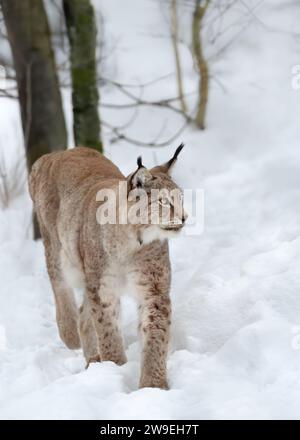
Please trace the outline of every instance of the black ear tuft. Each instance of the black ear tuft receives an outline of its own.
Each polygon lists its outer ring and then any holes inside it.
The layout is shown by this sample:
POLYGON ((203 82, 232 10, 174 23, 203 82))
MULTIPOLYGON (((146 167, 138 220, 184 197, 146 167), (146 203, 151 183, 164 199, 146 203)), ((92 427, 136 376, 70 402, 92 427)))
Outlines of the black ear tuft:
POLYGON ((169 175, 171 174, 171 170, 176 162, 177 160, 177 158, 184 146, 184 143, 181 143, 177 148, 172 158, 165 163, 161 165, 159 165, 151 169, 151 172, 154 173, 164 173, 169 175))
POLYGON ((184 143, 181 143, 176 150, 172 159, 172 160, 176 160, 177 158, 184 146, 184 143))
POLYGON ((174 163, 176 162, 177 158, 184 146, 184 145, 182 142, 176 150, 172 158, 168 161, 166 165, 168 170, 170 170, 174 163))
POLYGON ((140 155, 137 159, 137 161, 138 169, 142 167, 143 167, 142 161, 142 157, 140 155))

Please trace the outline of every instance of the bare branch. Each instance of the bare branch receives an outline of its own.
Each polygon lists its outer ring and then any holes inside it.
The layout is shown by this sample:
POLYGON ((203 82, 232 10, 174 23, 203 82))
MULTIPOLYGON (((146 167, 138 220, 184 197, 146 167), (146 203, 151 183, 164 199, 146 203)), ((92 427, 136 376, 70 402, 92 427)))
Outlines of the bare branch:
POLYGON ((186 114, 187 110, 187 106, 184 97, 183 85, 182 72, 181 63, 178 44, 178 28, 177 5, 177 0, 172 0, 171 5, 171 38, 174 52, 176 69, 177 83, 179 99, 182 113, 186 114))
POLYGON ((202 131, 205 127, 205 121, 209 87, 209 69, 208 64, 203 52, 202 35, 201 37, 203 19, 211 0, 205 0, 203 6, 201 0, 195 0, 195 7, 193 15, 192 34, 193 49, 193 53, 196 65, 200 76, 199 81, 199 91, 198 106, 196 115, 195 120, 196 124, 202 131))
POLYGON ((134 84, 122 83, 115 81, 112 80, 105 77, 101 77, 100 76, 99 81, 103 81, 106 83, 117 86, 125 88, 143 88, 157 83, 161 81, 170 77, 174 76, 174 73, 170 72, 171 73, 166 74, 147 82, 143 83, 134 84))
POLYGON ((185 130, 189 122, 185 122, 175 134, 165 141, 161 142, 157 142, 154 140, 158 137, 157 136, 152 140, 148 142, 141 141, 130 137, 125 134, 118 129, 120 128, 114 127, 110 124, 102 120, 102 124, 110 129, 111 131, 115 136, 115 137, 111 139, 111 142, 114 143, 118 141, 122 141, 123 140, 131 144, 143 147, 163 147, 168 145, 178 138, 181 133, 185 130))
MULTIPOLYGON (((116 108, 121 109, 130 108, 138 106, 153 106, 165 108, 177 113, 181 115, 185 119, 189 122, 193 122, 193 118, 185 113, 180 109, 171 105, 171 102, 179 101, 181 97, 175 97, 154 101, 147 101, 142 99, 126 89, 126 87, 114 81, 108 81, 116 87, 128 98, 133 102, 125 104, 119 104, 101 103, 101 106, 109 108, 116 108)), ((194 94, 194 92, 189 94, 194 94)))

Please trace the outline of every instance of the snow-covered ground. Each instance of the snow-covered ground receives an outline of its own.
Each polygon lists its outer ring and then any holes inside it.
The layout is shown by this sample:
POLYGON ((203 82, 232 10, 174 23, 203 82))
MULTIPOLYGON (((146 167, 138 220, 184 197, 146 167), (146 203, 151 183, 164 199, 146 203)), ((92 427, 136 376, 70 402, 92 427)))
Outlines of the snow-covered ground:
MULTIPOLYGON (((121 367, 109 362, 91 365, 86 371, 82 353, 68 350, 58 338, 52 294, 45 266, 42 243, 29 239, 30 208, 28 194, 11 201, 9 208, 0 212, 0 415, 1 419, 32 418, 111 419, 158 418, 177 419, 300 418, 300 121, 300 91, 292 87, 292 67, 300 63, 299 29, 300 7, 294 1, 264 0, 258 7, 251 23, 212 66, 212 74, 225 86, 225 92, 216 80, 212 82, 206 132, 188 128, 176 143, 184 141, 186 145, 173 176, 185 188, 203 188, 205 196, 205 223, 202 235, 181 237, 170 244, 173 269, 172 295, 174 313, 172 342, 168 364, 170 390, 146 389, 138 390, 139 352, 135 306, 131 299, 124 298, 123 317, 128 363, 121 367)), ((165 18, 159 2, 148 0, 102 0, 100 7, 104 17, 109 56, 104 63, 105 76, 127 83, 144 83, 174 71, 174 61, 165 18)), ((176 145, 152 150, 121 143, 110 143, 110 136, 105 133, 106 153, 126 173, 134 169, 137 155, 142 154, 146 166, 165 160, 176 145)), ((146 141, 154 138, 166 120, 166 126, 162 138, 166 138, 183 123, 174 113, 147 108, 142 109, 128 133, 133 137, 146 141)), ((16 103, 0 99, 1 120, 0 145, 10 163, 21 141, 20 123, 16 103)), ((157 99, 177 94, 173 75, 145 89, 146 99, 157 99)), ((182 46, 186 91, 195 91, 195 77, 188 49, 182 46)), ((102 108, 102 118, 109 122, 125 124, 132 113, 102 108)), ((102 89, 102 102, 119 102, 121 96, 112 86, 102 89)))

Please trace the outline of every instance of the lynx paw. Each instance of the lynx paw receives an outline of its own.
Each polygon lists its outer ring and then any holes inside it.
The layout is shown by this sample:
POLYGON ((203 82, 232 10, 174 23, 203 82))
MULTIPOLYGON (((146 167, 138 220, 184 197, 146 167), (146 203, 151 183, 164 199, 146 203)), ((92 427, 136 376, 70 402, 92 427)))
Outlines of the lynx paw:
POLYGON ((91 363, 100 362, 101 362, 101 358, 99 354, 94 356, 93 356, 88 359, 90 360, 88 360, 85 368, 87 369, 91 363))
POLYGON ((165 377, 157 377, 145 376, 140 379, 140 381, 139 388, 143 388, 147 387, 165 389, 163 390, 168 390, 169 388, 167 380, 165 377))

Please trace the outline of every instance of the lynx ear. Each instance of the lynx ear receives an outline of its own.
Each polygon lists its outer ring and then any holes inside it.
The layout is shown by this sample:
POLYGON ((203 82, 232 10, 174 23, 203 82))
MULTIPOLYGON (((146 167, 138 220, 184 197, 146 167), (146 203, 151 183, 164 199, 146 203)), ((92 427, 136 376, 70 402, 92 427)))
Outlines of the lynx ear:
POLYGON ((162 165, 158 166, 155 167, 151 169, 151 172, 159 172, 167 174, 171 174, 172 169, 175 164, 177 160, 177 158, 182 149, 183 149, 184 145, 182 142, 177 148, 173 156, 169 161, 162 165))
POLYGON ((132 174, 128 177, 128 184, 129 190, 136 188, 145 188, 153 178, 153 177, 149 170, 143 166, 141 157, 140 155, 137 159, 137 161, 138 169, 132 174))

